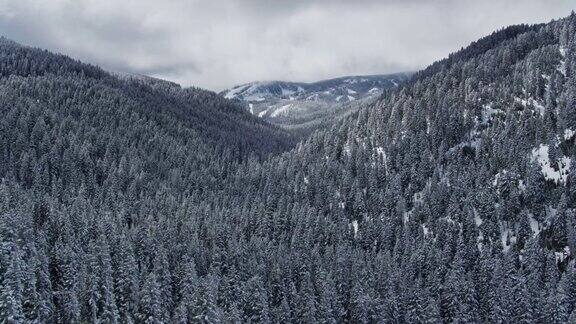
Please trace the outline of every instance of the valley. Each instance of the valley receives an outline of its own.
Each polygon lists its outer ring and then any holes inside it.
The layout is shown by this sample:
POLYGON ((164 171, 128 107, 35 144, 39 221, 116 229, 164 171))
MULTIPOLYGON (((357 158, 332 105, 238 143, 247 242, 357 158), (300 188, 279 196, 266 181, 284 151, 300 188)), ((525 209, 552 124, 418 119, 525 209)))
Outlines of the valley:
POLYGON ((546 23, 510 25, 485 36, 414 73, 347 77, 311 83, 259 82, 242 85, 220 93, 153 78, 108 71, 61 54, 0 38, 0 313, 1 323, 571 323, 576 321, 576 53, 576 13, 546 23))

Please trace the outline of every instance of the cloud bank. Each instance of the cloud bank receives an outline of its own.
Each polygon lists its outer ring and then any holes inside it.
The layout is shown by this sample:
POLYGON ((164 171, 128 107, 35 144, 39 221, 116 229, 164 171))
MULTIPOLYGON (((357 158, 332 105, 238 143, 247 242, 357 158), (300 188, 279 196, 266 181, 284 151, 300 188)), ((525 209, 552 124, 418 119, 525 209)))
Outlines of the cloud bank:
POLYGON ((310 81, 345 75, 388 73, 420 69, 479 38, 497 29, 511 24, 544 22, 568 15, 576 6, 575 0, 485 0, 481 1, 463 0, 381 0, 308 0, 191 0, 151 1, 147 0, 0 0, 0 30, 2 35, 24 44, 50 49, 114 71, 143 74, 175 81, 185 86, 193 85, 218 90, 253 80, 281 80, 310 81))

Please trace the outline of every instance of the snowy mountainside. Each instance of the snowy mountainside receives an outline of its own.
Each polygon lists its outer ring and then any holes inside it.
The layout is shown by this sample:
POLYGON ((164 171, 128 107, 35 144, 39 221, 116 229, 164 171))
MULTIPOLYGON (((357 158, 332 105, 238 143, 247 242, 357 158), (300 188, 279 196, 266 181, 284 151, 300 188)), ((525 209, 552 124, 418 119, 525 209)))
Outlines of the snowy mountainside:
POLYGON ((287 132, 247 112, 242 102, 196 88, 185 89, 141 77, 118 79, 95 67, 0 40, 0 99, 3 115, 0 128, 0 323, 78 323, 82 322, 189 323, 200 320, 221 323, 576 323, 576 12, 546 24, 509 26, 478 40, 410 77, 400 88, 387 90, 359 108, 361 99, 331 107, 331 112, 348 113, 346 118, 325 117, 326 125, 296 144, 287 132))
POLYGON ((296 126, 318 118, 325 117, 327 113, 332 112, 337 107, 356 107, 350 103, 367 100, 369 98, 376 98, 386 89, 396 87, 410 77, 410 72, 385 75, 349 76, 309 83, 277 81, 253 82, 234 87, 221 93, 226 99, 237 99, 246 103, 246 109, 253 114, 273 123, 285 126, 296 126))

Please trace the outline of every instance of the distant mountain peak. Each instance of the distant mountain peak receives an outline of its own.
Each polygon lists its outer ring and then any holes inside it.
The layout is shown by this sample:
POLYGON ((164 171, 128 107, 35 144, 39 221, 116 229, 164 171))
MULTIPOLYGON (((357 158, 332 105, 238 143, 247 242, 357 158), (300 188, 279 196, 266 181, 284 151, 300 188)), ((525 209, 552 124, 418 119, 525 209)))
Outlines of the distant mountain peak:
POLYGON ((244 102, 247 110, 252 114, 277 124, 293 126, 302 122, 307 122, 338 110, 344 112, 351 109, 340 109, 345 105, 358 102, 362 102, 378 96, 386 89, 396 87, 408 79, 413 74, 409 73, 395 73, 397 74, 377 75, 347 76, 313 82, 263 81, 252 82, 236 86, 219 93, 227 99, 236 99, 244 102))

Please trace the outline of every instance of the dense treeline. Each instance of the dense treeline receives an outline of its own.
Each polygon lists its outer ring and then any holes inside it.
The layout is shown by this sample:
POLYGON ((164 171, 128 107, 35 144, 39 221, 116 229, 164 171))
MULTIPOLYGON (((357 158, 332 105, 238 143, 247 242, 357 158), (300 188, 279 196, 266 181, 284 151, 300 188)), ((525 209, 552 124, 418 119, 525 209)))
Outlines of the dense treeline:
POLYGON ((0 58, 15 71, 0 78, 0 102, 3 115, 0 125, 0 318, 6 321, 89 322, 389 322, 430 323, 452 322, 559 323, 576 321, 575 217, 576 199, 576 135, 576 14, 544 25, 511 27, 489 36, 415 76, 413 81, 329 128, 315 133, 290 151, 291 141, 278 129, 259 122, 229 102, 210 93, 158 81, 116 78, 63 58, 3 41, 0 58), (36 55, 43 61, 57 60, 65 73, 18 73, 36 55))

